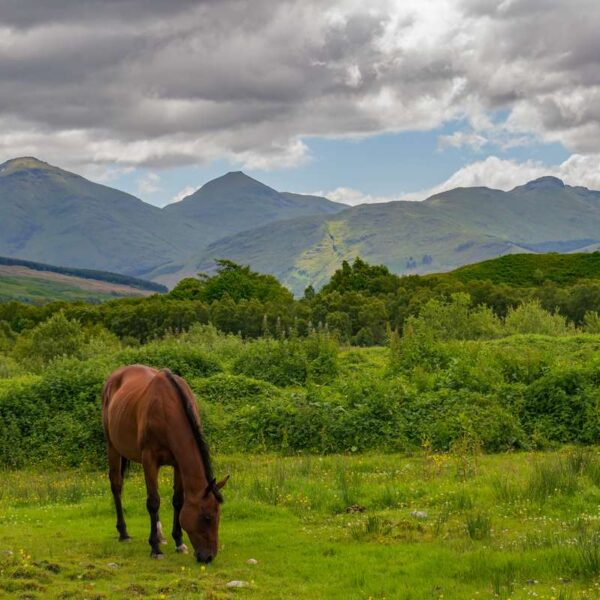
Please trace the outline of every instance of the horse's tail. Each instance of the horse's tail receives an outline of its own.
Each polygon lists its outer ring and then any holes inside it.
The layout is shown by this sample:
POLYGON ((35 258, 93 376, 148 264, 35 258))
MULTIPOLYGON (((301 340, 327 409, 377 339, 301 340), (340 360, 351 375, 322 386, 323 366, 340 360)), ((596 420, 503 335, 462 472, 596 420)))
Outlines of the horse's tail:
MULTIPOLYGON (((191 428, 193 436, 200 453, 207 480, 211 485, 215 480, 213 473, 210 456, 209 448, 205 438, 194 406, 195 400, 184 386, 180 383, 179 378, 168 369, 160 369, 172 385, 176 392, 180 400, 183 409, 191 428)), ((219 501, 222 501, 219 491, 215 486, 213 492, 219 501)))
POLYGON ((112 392, 112 386, 113 378, 111 375, 105 382, 103 386, 101 394, 102 402, 102 420, 105 437, 107 441, 109 440, 108 431, 108 405, 112 392))

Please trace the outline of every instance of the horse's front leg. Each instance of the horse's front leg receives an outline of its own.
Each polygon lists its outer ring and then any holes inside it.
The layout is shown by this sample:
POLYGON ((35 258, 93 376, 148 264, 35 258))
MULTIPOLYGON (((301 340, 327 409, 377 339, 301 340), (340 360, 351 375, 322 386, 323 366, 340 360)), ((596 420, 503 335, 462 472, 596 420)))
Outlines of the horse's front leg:
POLYGON ((179 519, 184 497, 183 494, 183 487, 179 470, 177 466, 174 469, 174 474, 173 495, 172 502, 174 510, 173 521, 172 535, 176 545, 176 551, 180 553, 187 553, 188 549, 183 540, 182 528, 179 519))
POLYGON ((149 543, 151 547, 151 557, 159 559, 165 557, 160 549, 159 522, 159 517, 160 499, 158 491, 158 475, 159 467, 155 456, 152 451, 145 450, 142 455, 142 463, 144 471, 147 493, 147 500, 146 504, 150 517, 150 530, 149 543))

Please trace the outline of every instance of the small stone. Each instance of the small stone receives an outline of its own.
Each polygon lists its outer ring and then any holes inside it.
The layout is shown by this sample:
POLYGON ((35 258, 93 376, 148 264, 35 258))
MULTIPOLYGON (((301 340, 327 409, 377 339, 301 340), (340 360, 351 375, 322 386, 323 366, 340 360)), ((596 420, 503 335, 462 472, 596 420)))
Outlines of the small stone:
POLYGON ((352 505, 347 507, 346 509, 346 513, 362 513, 367 509, 363 506, 358 504, 354 504, 352 505))
POLYGON ((115 569, 119 568, 119 565, 117 563, 111 562, 109 563, 107 563, 107 567, 112 568, 110 569, 115 569))
POLYGON ((248 586, 249 585, 247 581, 239 580, 233 580, 229 582, 226 585, 227 588, 243 588, 248 586))
POLYGON ((259 562, 256 559, 252 558, 251 558, 246 561, 248 565, 255 565, 259 562))
POLYGON ((427 519, 428 515, 428 513, 424 511, 420 511, 416 510, 411 512, 411 516, 412 516, 417 519, 422 520, 427 519))

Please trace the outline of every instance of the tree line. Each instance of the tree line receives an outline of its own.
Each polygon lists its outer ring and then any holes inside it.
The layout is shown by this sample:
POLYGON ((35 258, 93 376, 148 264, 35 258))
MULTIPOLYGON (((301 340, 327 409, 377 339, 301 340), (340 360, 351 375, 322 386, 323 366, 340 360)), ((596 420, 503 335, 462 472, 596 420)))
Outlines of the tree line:
POLYGON ((224 333, 240 334, 243 338, 308 336, 312 332, 326 331, 336 336, 342 343, 363 346, 379 345, 388 341, 391 331, 402 331, 408 319, 418 315, 431 300, 447 302, 456 294, 465 294, 471 307, 485 307, 502 320, 516 307, 533 301, 551 313, 561 314, 571 325, 593 330, 600 310, 600 281, 583 279, 565 287, 542 277, 537 285, 527 286, 493 282, 489 279, 464 281, 450 274, 397 276, 382 265, 371 265, 357 257, 352 263, 346 262, 333 274, 328 284, 317 292, 309 285, 302 298, 296 299, 275 277, 254 272, 248 267, 226 260, 220 260, 215 274, 183 279, 171 292, 143 298, 117 299, 98 305, 81 302, 55 302, 40 307, 11 301, 0 305, 0 346, 8 340, 62 311, 68 319, 75 319, 85 326, 102 326, 122 340, 132 343, 144 343, 168 334, 187 331, 195 324, 211 324, 224 333))

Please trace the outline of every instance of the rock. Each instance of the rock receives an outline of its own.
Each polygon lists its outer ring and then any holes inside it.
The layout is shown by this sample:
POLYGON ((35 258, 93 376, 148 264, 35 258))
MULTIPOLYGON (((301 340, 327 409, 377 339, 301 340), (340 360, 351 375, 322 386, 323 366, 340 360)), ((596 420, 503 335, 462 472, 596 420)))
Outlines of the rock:
POLYGON ((233 580, 229 582, 226 585, 227 588, 241 588, 248 587, 249 583, 247 581, 239 580, 233 580))
POLYGON ((353 504, 355 505, 348 506, 346 509, 346 513, 361 513, 365 512, 366 508, 364 506, 357 504, 353 504))
POLYGON ((119 568, 119 565, 117 563, 111 562, 109 563, 107 563, 107 567, 112 568, 110 569, 115 569, 119 568))
POLYGON ((428 515, 428 513, 424 511, 418 511, 416 510, 411 512, 411 516, 412 516, 417 519, 422 520, 427 519, 428 515))
POLYGON ((256 559, 252 558, 251 558, 246 561, 248 565, 255 565, 259 562, 256 559))

